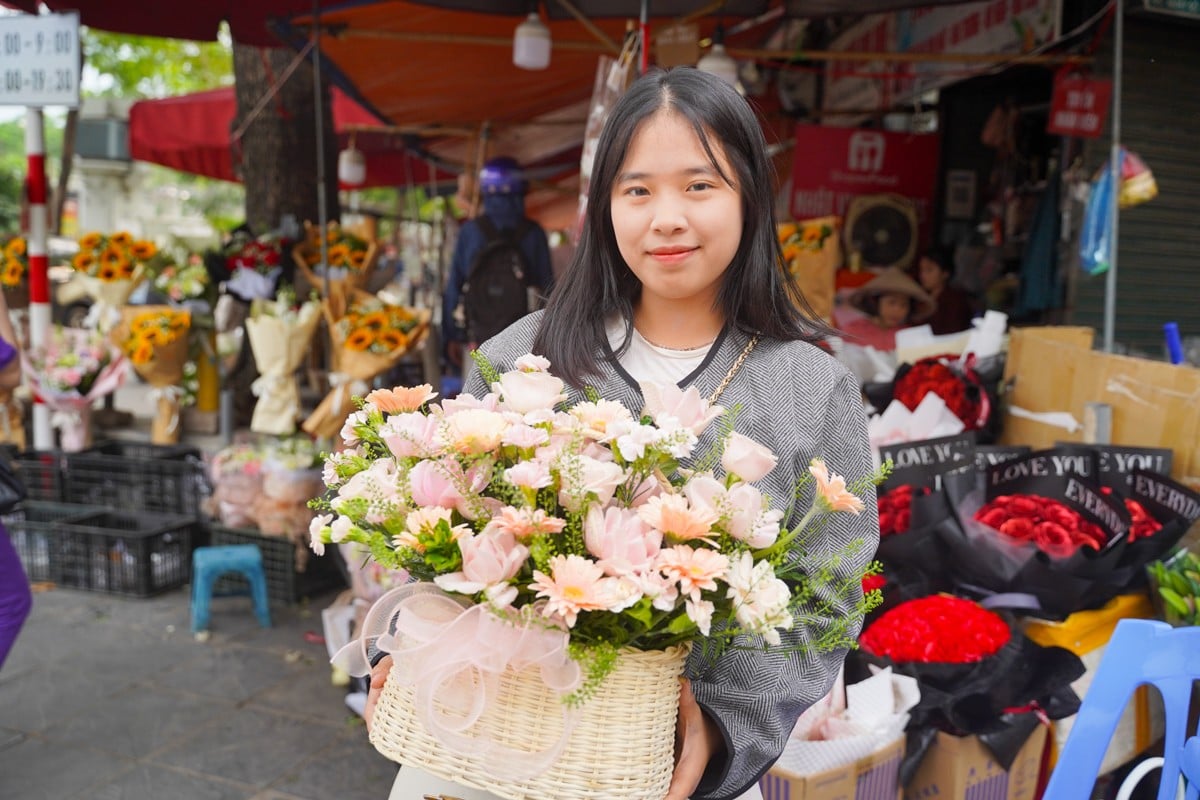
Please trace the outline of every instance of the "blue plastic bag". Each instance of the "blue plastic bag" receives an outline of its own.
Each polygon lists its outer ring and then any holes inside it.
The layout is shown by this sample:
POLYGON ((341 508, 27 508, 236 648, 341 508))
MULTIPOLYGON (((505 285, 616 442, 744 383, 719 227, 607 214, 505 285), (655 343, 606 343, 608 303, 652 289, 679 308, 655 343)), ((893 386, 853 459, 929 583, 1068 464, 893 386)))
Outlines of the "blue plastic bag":
POLYGON ((1101 275, 1109 269, 1111 262, 1112 234, 1112 201, 1113 189, 1112 170, 1106 166, 1094 181, 1085 209, 1080 237, 1080 268, 1089 275, 1101 275))

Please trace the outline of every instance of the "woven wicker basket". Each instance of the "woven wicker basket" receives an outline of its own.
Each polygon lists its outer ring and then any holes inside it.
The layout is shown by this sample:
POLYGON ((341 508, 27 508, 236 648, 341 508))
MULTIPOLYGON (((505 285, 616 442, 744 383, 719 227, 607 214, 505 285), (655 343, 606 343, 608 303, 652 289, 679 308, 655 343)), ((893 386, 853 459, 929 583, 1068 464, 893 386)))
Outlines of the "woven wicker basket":
MULTIPOLYGON (((563 753, 548 771, 525 781, 507 781, 489 774, 482 760, 448 750, 424 728, 415 711, 413 689, 397 678, 395 666, 376 707, 369 740, 387 758, 465 786, 483 790, 509 800, 660 800, 665 797, 673 773, 675 730, 679 699, 679 682, 688 648, 679 647, 664 651, 622 651, 613 672, 607 676, 594 696, 579 709, 579 719, 563 753)), ((535 751, 547 749, 562 731, 561 700, 545 686, 536 667, 503 674, 497 700, 465 734, 535 751)))

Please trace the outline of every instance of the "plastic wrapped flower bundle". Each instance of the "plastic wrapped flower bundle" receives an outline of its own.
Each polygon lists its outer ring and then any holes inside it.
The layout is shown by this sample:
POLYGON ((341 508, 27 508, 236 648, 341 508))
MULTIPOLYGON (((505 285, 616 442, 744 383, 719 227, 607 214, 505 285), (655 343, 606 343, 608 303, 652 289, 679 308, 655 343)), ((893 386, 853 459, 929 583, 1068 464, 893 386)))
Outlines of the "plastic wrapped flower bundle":
POLYGON ((983 429, 987 425, 991 412, 991 401, 980 379, 970 363, 962 363, 954 356, 938 356, 923 359, 898 371, 894 382, 893 397, 911 411, 915 411, 927 394, 936 394, 963 424, 965 430, 983 429))
MULTIPOLYGON (((746 635, 759 647, 781 646, 781 634, 804 622, 815 593, 832 592, 856 610, 838 623, 853 627, 867 610, 859 576, 838 580, 827 567, 802 573, 790 550, 800 536, 834 514, 858 514, 864 504, 850 489, 865 489, 876 476, 865 476, 852 487, 815 458, 809 469, 818 499, 794 530, 781 529, 782 516, 754 484, 775 467, 774 453, 727 428, 719 452, 694 454, 698 435, 724 414, 691 388, 648 387, 644 414, 636 417, 618 403, 597 399, 565 407, 564 385, 542 357, 524 356, 503 376, 480 364, 493 392, 480 399, 466 394, 437 404, 429 386, 373 391, 343 426, 344 451, 328 456, 324 473, 333 498, 313 503, 324 512, 312 522, 312 543, 319 552, 329 543, 359 542, 386 568, 407 570, 417 581, 384 595, 365 618, 362 637, 334 660, 353 674, 365 674, 369 650, 387 650, 396 661, 371 726, 373 744, 392 759, 507 797, 644 798, 664 796, 671 775, 679 674, 691 645, 721 650, 746 635), (696 470, 680 470, 680 461, 695 457, 696 470)), ((844 627, 810 645, 818 651, 847 645, 844 627)))
POLYGON ((271 234, 254 237, 243 231, 233 235, 220 254, 224 268, 229 275, 226 288, 247 302, 269 298, 274 294, 276 281, 282 272, 282 242, 278 236, 271 234))
POLYGON ((61 446, 64 451, 79 451, 91 445, 90 411, 94 401, 113 391, 123 383, 128 363, 117 348, 98 333, 76 329, 54 328, 45 343, 23 356, 23 368, 37 396, 53 411, 50 423, 61 430, 61 446))
POLYGON ((332 349, 332 370, 329 377, 331 388, 329 393, 302 425, 305 431, 317 438, 333 437, 340 431, 344 422, 353 410, 352 397, 366 393, 368 387, 366 382, 385 372, 423 341, 431 316, 427 310, 389 304, 377 296, 352 289, 348 294, 334 293, 322 302, 329 329, 332 349))

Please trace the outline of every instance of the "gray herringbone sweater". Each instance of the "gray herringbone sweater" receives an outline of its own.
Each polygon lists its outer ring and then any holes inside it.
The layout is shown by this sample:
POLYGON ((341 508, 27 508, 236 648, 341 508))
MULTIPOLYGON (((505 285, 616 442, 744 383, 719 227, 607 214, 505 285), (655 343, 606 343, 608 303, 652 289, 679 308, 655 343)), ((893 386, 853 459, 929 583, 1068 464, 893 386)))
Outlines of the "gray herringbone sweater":
MULTIPOLYGON (((809 343, 761 340, 718 400, 725 408, 739 407, 734 428, 778 454, 779 464, 759 485, 777 507, 786 509, 795 485, 813 457, 822 457, 832 470, 852 482, 873 470, 866 432, 866 419, 857 382, 837 361, 809 343)), ((729 650, 715 662, 705 662, 697 648, 686 666, 697 701, 721 728, 726 740, 726 760, 711 764, 695 797, 713 800, 736 797, 751 786, 779 756, 799 714, 827 693, 844 658, 844 650, 822 655, 788 655, 758 650, 729 650)), ((821 565, 859 540, 863 545, 835 568, 838 575, 858 575, 874 555, 879 536, 874 492, 865 495, 866 510, 860 516, 835 515, 803 555, 806 564, 821 565)), ((728 328, 713 345, 705 362, 679 385, 692 385, 709 397, 747 345, 748 335, 728 328)), ((542 312, 533 313, 482 345, 482 352, 501 373, 511 368, 514 360, 530 351, 542 312)), ((615 362, 605 344, 602 374, 591 383, 602 397, 620 402, 636 414, 643 410, 643 399, 636 383, 615 362)), ((784 646, 813 640, 818 624, 796 629, 784 635, 784 646)), ((480 397, 488 391, 476 369, 466 380, 464 390, 480 397)), ((713 425, 701 438, 695 453, 707 452, 719 426, 713 425)), ((808 509, 814 500, 810 481, 796 508, 808 509)), ((581 392, 568 389, 571 403, 584 400, 581 392)), ((802 514, 797 510, 784 523, 797 524, 802 514)))

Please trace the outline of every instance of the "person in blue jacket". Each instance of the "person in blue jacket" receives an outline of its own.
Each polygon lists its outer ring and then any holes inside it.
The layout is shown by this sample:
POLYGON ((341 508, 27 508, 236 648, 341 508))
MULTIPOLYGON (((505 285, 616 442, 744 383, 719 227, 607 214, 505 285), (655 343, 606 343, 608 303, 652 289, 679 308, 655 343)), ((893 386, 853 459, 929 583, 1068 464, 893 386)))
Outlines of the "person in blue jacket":
MULTIPOLYGON (((483 208, 482 215, 465 223, 459 233, 443 298, 442 330, 444 353, 452 368, 462 368, 464 354, 482 342, 471 341, 470 332, 466 329, 460 306, 463 300, 463 290, 477 256, 489 243, 488 226, 503 235, 512 236, 518 233, 517 244, 529 273, 526 281, 544 297, 549 294, 553 278, 548 240, 543 228, 524 214, 527 183, 517 160, 506 157, 489 159, 480 170, 479 184, 483 208)), ((532 309, 524 308, 518 317, 532 309)))

